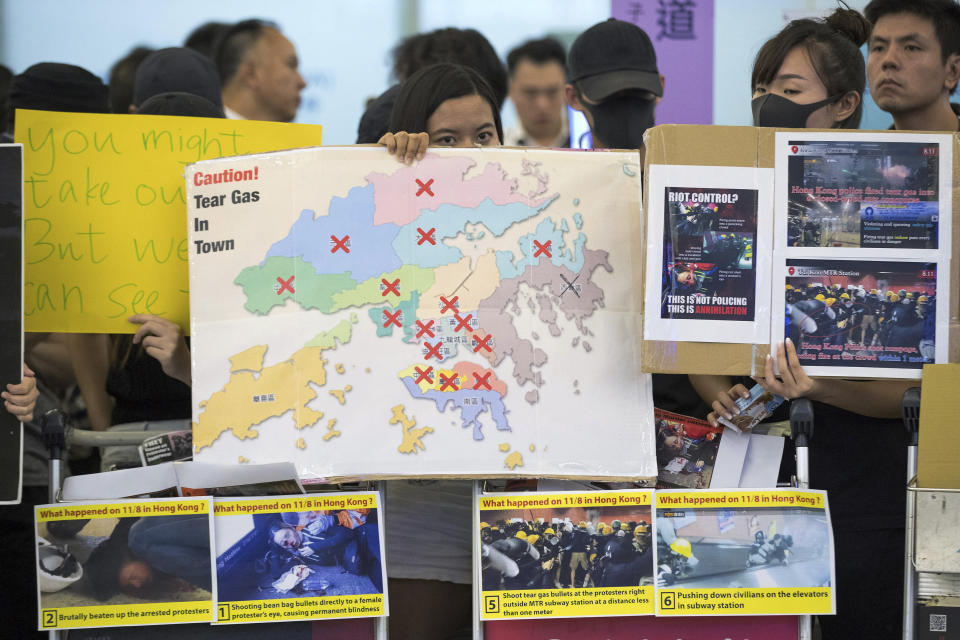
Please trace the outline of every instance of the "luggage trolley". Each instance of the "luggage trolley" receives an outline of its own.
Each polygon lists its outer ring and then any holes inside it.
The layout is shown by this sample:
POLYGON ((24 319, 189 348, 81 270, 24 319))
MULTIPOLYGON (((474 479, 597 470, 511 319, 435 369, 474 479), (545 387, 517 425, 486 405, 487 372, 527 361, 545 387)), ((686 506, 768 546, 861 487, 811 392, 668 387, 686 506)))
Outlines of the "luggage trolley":
MULTIPOLYGON (((51 504, 59 502, 62 477, 62 464, 68 443, 114 450, 112 459, 129 460, 135 459, 136 455, 130 453, 130 448, 136 448, 146 439, 165 433, 185 428, 185 421, 177 420, 119 425, 103 432, 95 432, 77 429, 68 426, 66 417, 60 410, 50 410, 41 420, 42 437, 49 454, 49 477, 48 500, 51 504)), ((217 626, 200 623, 196 625, 181 625, 177 633, 184 638, 228 638, 236 632, 231 629, 234 625, 217 626)), ((371 640, 387 640, 388 620, 384 617, 370 619, 371 640)), ((69 630, 49 630, 50 640, 66 640, 69 636, 69 630)), ((339 638, 346 637, 342 630, 334 633, 332 637, 339 638)), ((384 483, 377 483, 382 495, 384 483)), ((277 622, 272 624, 295 624, 286 622, 277 622)), ((339 622, 333 619, 331 623, 339 622)))

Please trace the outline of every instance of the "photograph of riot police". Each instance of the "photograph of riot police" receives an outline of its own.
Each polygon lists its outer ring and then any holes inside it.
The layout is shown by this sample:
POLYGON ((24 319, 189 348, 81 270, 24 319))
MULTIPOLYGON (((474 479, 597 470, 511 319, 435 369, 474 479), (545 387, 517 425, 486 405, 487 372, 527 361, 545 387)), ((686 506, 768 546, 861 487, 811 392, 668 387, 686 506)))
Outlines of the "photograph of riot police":
POLYGON ((611 507, 481 511, 481 517, 488 520, 480 523, 483 591, 636 586, 653 583, 653 556, 651 546, 651 511, 649 507, 611 507))
POLYGON ((816 142, 791 141, 788 156, 788 246, 811 247, 938 248, 939 181, 939 145, 935 143, 842 141, 816 142))
POLYGON ((673 588, 743 588, 766 587, 798 588, 831 586, 832 563, 829 553, 829 526, 823 510, 786 507, 761 509, 658 510, 656 522, 657 534, 657 586, 673 588))
POLYGON ((220 516, 216 518, 217 538, 218 596, 221 601, 236 601, 383 593, 381 550, 376 508, 350 510, 310 511, 220 516))
POLYGON ((757 191, 748 189, 685 187, 667 187, 665 193, 663 268, 661 298, 661 317, 679 319, 753 319, 755 272, 754 252, 757 221, 757 191))
POLYGON ((895 262, 788 260, 785 290, 787 335, 796 346, 800 363, 804 365, 914 368, 934 362, 936 321, 936 264, 895 262))

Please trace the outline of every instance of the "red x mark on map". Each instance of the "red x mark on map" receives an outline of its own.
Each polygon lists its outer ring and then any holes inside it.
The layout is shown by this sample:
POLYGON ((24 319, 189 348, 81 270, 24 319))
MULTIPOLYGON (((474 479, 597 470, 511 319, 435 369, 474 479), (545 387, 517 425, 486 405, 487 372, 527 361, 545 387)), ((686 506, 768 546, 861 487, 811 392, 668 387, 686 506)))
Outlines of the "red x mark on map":
POLYGON ((393 292, 398 298, 401 295, 398 288, 400 281, 399 277, 391 283, 386 280, 382 278, 381 281, 384 288, 382 292, 382 296, 386 296, 387 294, 393 292))
POLYGON ((432 385, 434 380, 429 376, 433 371, 433 367, 431 366, 426 369, 427 370, 422 370, 418 367, 414 367, 416 372, 417 378, 416 376, 415 384, 418 384, 422 382, 426 382, 432 385))
POLYGON ((415 337, 417 339, 421 338, 424 334, 428 334, 430 338, 434 338, 435 334, 432 329, 434 322, 433 320, 428 320, 426 324, 418 320, 416 322, 418 329, 418 331, 415 337))
POLYGON ((398 310, 391 314, 387 309, 383 309, 383 313, 385 320, 383 326, 385 328, 389 327, 391 324, 395 324, 398 328, 402 328, 402 323, 398 320, 403 310, 398 310))
POLYGON ((342 239, 338 239, 336 236, 332 235, 330 237, 333 246, 330 253, 335 253, 338 249, 342 249, 346 253, 350 253, 350 248, 345 244, 349 241, 350 237, 349 235, 344 236, 342 239))
POLYGON ((424 242, 428 242, 432 245, 436 245, 436 242, 434 238, 435 228, 430 228, 429 230, 425 231, 421 228, 418 227, 417 230, 420 236, 417 242, 418 246, 423 244, 424 242))
POLYGON ((445 313, 448 309, 456 313, 457 310, 455 306, 458 300, 458 296, 453 296, 452 300, 448 300, 444 297, 440 295, 440 301, 443 303, 443 307, 441 309, 441 314, 445 313))
POLYGON ((459 374, 454 373, 448 379, 443 373, 439 373, 440 391, 445 391, 448 387, 452 387, 455 392, 460 389, 457 384, 459 380, 459 374))
POLYGON ((442 345, 442 342, 438 342, 434 345, 430 345, 432 344, 426 341, 423 343, 426 348, 426 353, 423 359, 428 360, 432 356, 438 360, 442 360, 442 356, 440 352, 440 349, 442 345))
POLYGON ((465 318, 461 317, 457 312, 454 316, 457 321, 457 324, 454 329, 454 332, 458 331, 462 328, 466 328, 467 332, 472 332, 473 330, 469 325, 469 323, 472 318, 472 314, 468 314, 465 318))
POLYGON ((474 349, 474 353, 478 352, 482 348, 483 348, 492 353, 492 349, 489 343, 493 335, 489 334, 487 336, 481 339, 479 336, 475 336, 476 343, 474 349))
POLYGON ((291 294, 295 293, 292 283, 294 279, 294 275, 291 275, 288 280, 284 280, 280 277, 277 277, 277 280, 280 286, 277 291, 277 295, 281 295, 285 290, 289 290, 291 294))
POLYGON ((492 373, 488 371, 487 373, 482 376, 475 372, 473 372, 476 382, 473 387, 474 390, 477 390, 481 388, 481 386, 486 388, 488 390, 493 390, 489 382, 489 379, 492 373))
POLYGON ((432 197, 435 195, 430 188, 434 181, 434 179, 430 179, 425 183, 419 179, 415 179, 415 181, 419 187, 419 189, 416 194, 417 198, 424 193, 426 193, 432 197))
POLYGON ((546 243, 542 244, 536 240, 533 240, 534 245, 536 246, 536 250, 533 257, 538 257, 542 254, 545 253, 548 258, 552 258, 552 255, 550 249, 552 241, 548 240, 546 243))

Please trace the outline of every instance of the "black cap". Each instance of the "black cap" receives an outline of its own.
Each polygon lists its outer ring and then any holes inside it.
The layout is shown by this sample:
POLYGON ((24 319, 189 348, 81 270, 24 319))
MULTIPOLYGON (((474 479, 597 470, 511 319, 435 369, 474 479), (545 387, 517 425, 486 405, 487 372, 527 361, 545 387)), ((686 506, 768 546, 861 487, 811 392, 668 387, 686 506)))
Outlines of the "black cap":
POLYGON ((12 79, 9 92, 9 101, 12 108, 85 113, 105 113, 109 111, 107 86, 96 76, 81 67, 67 64, 46 62, 33 65, 12 79))
POLYGON ((568 55, 568 69, 571 82, 576 83, 581 93, 590 101, 600 102, 617 92, 629 89, 641 89, 662 97, 662 89, 656 62, 656 56, 651 40, 643 30, 631 23, 611 18, 584 31, 574 42, 568 55))
POLYGON ((197 95, 183 92, 168 92, 154 95, 143 102, 137 110, 137 114, 148 115, 163 115, 220 118, 225 118, 224 111, 205 98, 197 95))
POLYGON ((146 58, 137 69, 134 85, 133 104, 138 106, 154 95, 171 92, 182 92, 201 96, 222 110, 222 100, 219 76, 212 61, 195 50, 182 47, 172 47, 155 51, 146 58))

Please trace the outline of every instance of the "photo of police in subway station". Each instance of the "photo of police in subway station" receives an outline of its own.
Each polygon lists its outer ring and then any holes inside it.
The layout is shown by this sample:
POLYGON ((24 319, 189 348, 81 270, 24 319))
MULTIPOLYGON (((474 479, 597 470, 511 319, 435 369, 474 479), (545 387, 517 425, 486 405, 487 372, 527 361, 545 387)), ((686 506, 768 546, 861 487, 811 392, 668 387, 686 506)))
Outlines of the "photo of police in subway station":
POLYGON ((796 346, 801 364, 822 364, 832 366, 895 367, 916 368, 935 360, 937 264, 901 262, 857 262, 788 260, 785 290, 786 314, 786 334, 796 346))
POLYGON ((789 195, 788 206, 788 245, 806 247, 937 248, 939 207, 939 145, 932 143, 840 141, 836 142, 791 142, 788 164, 789 195))
POLYGON ((831 586, 832 565, 829 541, 829 525, 825 511, 787 507, 782 509, 711 509, 693 510, 658 509, 656 518, 657 586, 673 588, 739 588, 772 587, 794 588, 831 586))
POLYGON ((220 601, 238 601, 383 593, 383 567, 377 509, 353 509, 223 515, 216 516, 218 597, 220 601))
POLYGON ((509 510, 482 510, 479 516, 485 520, 480 522, 482 591, 639 586, 653 584, 653 565, 651 515, 650 507, 628 506, 623 507, 566 508, 509 510))

